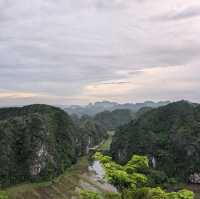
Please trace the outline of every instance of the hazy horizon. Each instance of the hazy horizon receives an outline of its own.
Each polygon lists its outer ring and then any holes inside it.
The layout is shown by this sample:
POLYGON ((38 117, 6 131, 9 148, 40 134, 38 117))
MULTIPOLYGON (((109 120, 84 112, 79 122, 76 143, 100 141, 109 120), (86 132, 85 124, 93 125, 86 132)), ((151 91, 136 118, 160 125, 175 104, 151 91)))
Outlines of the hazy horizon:
POLYGON ((150 101, 176 101, 184 99, 193 102, 200 102, 200 59, 199 55, 200 49, 200 2, 196 0, 172 0, 166 1, 140 0, 60 0, 55 2, 51 0, 22 0, 18 1, 6 0, 0 0, 0 25, 1 29, 0 36, 0 106, 11 106, 33 104, 38 103, 56 105, 65 105, 78 104, 83 105, 93 102, 106 100, 121 103, 150 101))
POLYGON ((36 104, 41 104, 53 106, 63 108, 72 108, 74 106, 86 107, 92 105, 90 106, 95 106, 97 102, 98 103, 115 103, 119 105, 123 105, 130 104, 134 105, 139 104, 143 104, 148 102, 157 103, 173 103, 183 101, 189 101, 187 102, 196 104, 195 103, 199 104, 199 102, 191 101, 183 99, 178 99, 180 100, 169 101, 171 100, 157 100, 159 101, 154 100, 150 100, 138 101, 139 102, 133 101, 121 102, 105 100, 99 101, 90 102, 82 104, 60 104, 42 103, 33 103, 15 104, 7 104, 9 105, 3 104, 5 105, 0 105, 0 108, 18 107, 28 106, 36 104))

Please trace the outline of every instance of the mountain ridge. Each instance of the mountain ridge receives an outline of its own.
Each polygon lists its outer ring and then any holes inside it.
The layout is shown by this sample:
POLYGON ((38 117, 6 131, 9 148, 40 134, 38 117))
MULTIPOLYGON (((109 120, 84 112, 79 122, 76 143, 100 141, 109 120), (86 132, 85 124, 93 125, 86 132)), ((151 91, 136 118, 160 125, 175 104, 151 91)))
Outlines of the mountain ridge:
POLYGON ((89 131, 91 124, 87 129, 83 126, 82 128, 74 124, 70 116, 64 111, 59 108, 42 104, 35 104, 33 105, 25 106, 21 108, 18 107, 14 108, 4 108, 0 109, 0 186, 7 186, 17 184, 28 181, 48 180, 63 173, 65 169, 69 167, 76 162, 78 158, 86 153, 89 140, 90 138, 90 146, 101 142, 106 135, 105 131, 100 129, 96 126, 89 131))
POLYGON ((180 101, 178 102, 172 103, 165 106, 150 110, 143 114, 138 118, 130 123, 119 128, 113 139, 111 147, 111 152, 115 160, 124 163, 128 161, 132 154, 148 155, 149 159, 155 159, 158 169, 165 171, 168 176, 181 178, 187 181, 192 173, 199 173, 198 165, 200 164, 199 153, 200 155, 200 149, 199 145, 200 141, 200 105, 195 104, 185 101, 180 101))
POLYGON ((170 101, 162 101, 156 102, 150 101, 146 101, 142 103, 128 103, 122 104, 115 102, 105 101, 101 101, 103 102, 96 102, 93 104, 91 103, 85 106, 75 105, 70 106, 66 107, 62 107, 63 109, 71 115, 71 114, 75 114, 79 116, 80 118, 82 115, 86 115, 93 116, 101 112, 108 111, 113 111, 117 109, 128 109, 132 111, 136 112, 140 109, 144 107, 148 107, 155 108, 162 106, 163 106, 170 103, 170 101))

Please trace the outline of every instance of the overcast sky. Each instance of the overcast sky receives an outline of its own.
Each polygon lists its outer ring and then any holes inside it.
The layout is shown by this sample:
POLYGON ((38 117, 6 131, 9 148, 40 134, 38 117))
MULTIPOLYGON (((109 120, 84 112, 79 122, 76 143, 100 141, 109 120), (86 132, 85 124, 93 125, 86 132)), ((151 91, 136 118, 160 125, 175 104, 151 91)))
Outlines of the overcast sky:
POLYGON ((121 102, 136 102, 148 100, 175 100, 184 99, 200 103, 200 0, 194 0, 66 0, 0 0, 0 106, 17 105, 36 103, 61 104, 82 104, 102 100, 109 100, 121 102))

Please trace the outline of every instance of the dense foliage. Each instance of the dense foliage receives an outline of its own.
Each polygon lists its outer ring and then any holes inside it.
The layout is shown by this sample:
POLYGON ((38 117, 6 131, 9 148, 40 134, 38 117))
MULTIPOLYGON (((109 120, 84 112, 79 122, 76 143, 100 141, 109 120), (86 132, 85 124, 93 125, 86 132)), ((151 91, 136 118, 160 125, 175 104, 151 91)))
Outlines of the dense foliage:
POLYGON ((14 184, 28 180, 32 180, 42 178, 49 178, 58 175, 63 172, 64 169, 76 161, 78 152, 78 147, 76 137, 77 135, 76 130, 69 116, 62 110, 52 107, 44 105, 33 105, 22 108, 0 109, 0 152, 1 150, 0 159, 0 185, 7 185, 14 184))
POLYGON ((99 142, 105 137, 105 132, 101 131, 96 127, 90 127, 90 124, 85 124, 81 129, 74 124, 68 114, 60 109, 51 106, 43 105, 32 105, 21 108, 6 108, 0 109, 0 186, 5 186, 15 184, 26 181, 35 180, 50 179, 60 174, 68 167, 75 163, 79 156, 85 153, 88 140, 89 135, 93 141, 91 145, 99 142))
POLYGON ((111 112, 110 111, 106 111, 99 113, 98 114, 94 116, 94 121, 95 121, 99 124, 105 128, 109 130, 113 130, 120 126, 129 123, 133 118, 134 120, 135 115, 131 110, 125 109, 119 109, 111 112))
POLYGON ((185 101, 179 101, 181 102, 172 103, 166 106, 151 110, 148 111, 140 116, 139 118, 124 126, 119 128, 113 139, 111 150, 114 159, 122 163, 126 163, 130 159, 133 154, 147 155, 152 161, 150 162, 152 166, 159 170, 164 171, 163 177, 164 179, 165 174, 169 177, 174 177, 188 181, 189 175, 195 173, 199 173, 200 171, 199 164, 200 166, 200 106, 189 103, 185 101))
POLYGON ((101 141, 107 138, 108 136, 107 132, 102 126, 97 124, 96 122, 91 119, 86 117, 87 118, 81 118, 80 122, 79 123, 79 128, 81 133, 80 134, 80 139, 82 140, 81 145, 82 153, 87 154, 89 149, 89 148, 93 148, 91 147, 96 146, 101 143, 101 141))
POLYGON ((117 193, 109 192, 102 193, 98 193, 93 191, 83 190, 81 190, 80 194, 80 198, 83 199, 121 199, 121 194, 117 193))
POLYGON ((3 191, 0 191, 0 199, 8 199, 7 193, 3 191))
POLYGON ((84 190, 80 192, 81 199, 101 199, 98 193, 90 191, 84 191, 84 190))
POLYGON ((134 155, 131 159, 126 165, 122 166, 114 162, 111 157, 105 156, 98 152, 95 154, 95 158, 99 160, 103 165, 106 171, 106 179, 115 186, 117 187, 121 194, 121 199, 194 199, 194 195, 193 192, 184 189, 177 192, 167 192, 159 187, 153 187, 152 189, 150 182, 151 182, 150 177, 148 174, 150 171, 148 158, 146 156, 142 156, 134 155))

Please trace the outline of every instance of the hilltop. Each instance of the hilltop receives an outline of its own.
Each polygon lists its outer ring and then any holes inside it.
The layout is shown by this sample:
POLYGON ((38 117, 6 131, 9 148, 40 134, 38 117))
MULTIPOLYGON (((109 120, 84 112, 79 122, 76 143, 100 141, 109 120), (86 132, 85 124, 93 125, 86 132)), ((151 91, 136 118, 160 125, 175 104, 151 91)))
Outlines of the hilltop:
POLYGON ((80 128, 78 125, 74 124, 70 116, 62 110, 58 108, 46 105, 37 105, 32 105, 19 108, 4 108, 0 109, 0 186, 6 186, 16 184, 27 181, 37 181, 50 179, 63 173, 65 169, 69 167, 76 162, 79 157, 87 152, 87 147, 100 143, 106 135, 106 131, 100 130, 96 127, 89 131, 91 124, 80 128))
MULTIPOLYGON (((165 172, 168 177, 175 177, 184 180, 187 182, 191 180, 191 175, 195 173, 199 173, 200 155, 200 105, 190 103, 186 101, 179 101, 159 108, 150 110, 143 114, 137 119, 119 128, 114 136, 111 148, 111 152, 114 159, 121 163, 125 163, 130 159, 133 154, 147 155, 152 162, 152 166, 165 172)), ((195 183, 195 179, 193 179, 193 183, 195 183)))

